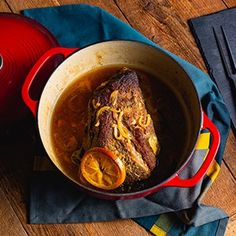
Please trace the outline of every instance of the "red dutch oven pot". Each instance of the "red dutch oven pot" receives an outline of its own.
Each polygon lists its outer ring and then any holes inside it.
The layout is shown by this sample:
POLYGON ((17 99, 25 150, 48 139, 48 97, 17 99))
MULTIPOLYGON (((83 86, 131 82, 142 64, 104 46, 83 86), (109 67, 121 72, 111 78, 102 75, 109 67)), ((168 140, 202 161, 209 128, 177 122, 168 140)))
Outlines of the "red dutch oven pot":
POLYGON ((48 30, 38 23, 30 18, 18 14, 10 13, 4 13, 0 12, 0 27, 1 31, 0 42, 0 128, 10 127, 13 123, 22 120, 28 113, 28 112, 21 98, 21 88, 28 73, 37 60, 48 50, 53 47, 58 47, 59 45, 55 38, 53 36, 48 30))
POLYGON ((194 85, 188 74, 184 70, 175 60, 159 49, 139 42, 129 41, 108 41, 95 44, 82 49, 54 48, 45 53, 34 66, 26 79, 22 89, 23 100, 37 119, 40 136, 45 149, 52 161, 61 172, 75 183, 75 184, 94 196, 105 199, 115 200, 120 199, 132 199, 146 196, 159 190, 164 187, 193 187, 204 177, 217 152, 220 141, 220 136, 216 127, 202 111, 198 95, 194 85), (62 164, 55 154, 52 143, 51 130, 52 117, 56 103, 66 88, 72 83, 86 73, 92 70, 113 65, 115 66, 120 65, 128 67, 134 67, 152 74, 171 88, 181 102, 187 115, 187 124, 188 130, 185 145, 184 153, 176 153, 175 158, 175 166, 163 166, 167 162, 160 160, 157 170, 165 168, 166 172, 163 179, 156 179, 151 186, 143 189, 131 192, 108 192, 91 188, 84 186, 78 182, 77 178, 64 168, 62 164), (184 168, 188 168, 188 162, 190 161, 199 137, 201 129, 208 129, 211 134, 211 145, 208 153, 198 171, 190 178, 181 180, 180 175, 184 168), (65 60, 54 70, 47 82, 38 101, 33 99, 30 95, 30 88, 37 75, 47 62, 53 57, 59 55, 64 56, 65 60))

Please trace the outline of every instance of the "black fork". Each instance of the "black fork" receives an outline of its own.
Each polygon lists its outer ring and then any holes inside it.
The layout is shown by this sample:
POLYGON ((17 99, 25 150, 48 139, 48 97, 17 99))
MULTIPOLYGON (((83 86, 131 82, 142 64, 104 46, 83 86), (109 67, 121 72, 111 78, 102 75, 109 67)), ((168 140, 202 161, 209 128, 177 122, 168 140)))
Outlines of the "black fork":
POLYGON ((217 35, 214 27, 213 26, 213 31, 215 39, 217 43, 218 49, 220 53, 221 58, 223 63, 224 69, 225 67, 227 77, 229 78, 234 87, 235 93, 236 91, 236 66, 235 59, 233 55, 232 50, 230 46, 229 41, 226 34, 224 29, 223 26, 220 26, 222 35, 223 35, 223 41, 225 45, 226 50, 229 58, 229 60, 227 60, 227 57, 223 49, 222 43, 219 39, 217 35))

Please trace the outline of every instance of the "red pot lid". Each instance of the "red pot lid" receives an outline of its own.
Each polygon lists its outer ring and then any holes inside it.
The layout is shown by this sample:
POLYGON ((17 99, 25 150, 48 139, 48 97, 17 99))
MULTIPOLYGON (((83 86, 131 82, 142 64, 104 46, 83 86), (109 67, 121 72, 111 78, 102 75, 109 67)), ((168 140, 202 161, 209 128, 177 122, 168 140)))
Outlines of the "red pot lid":
POLYGON ((56 40, 48 30, 34 20, 17 14, 9 13, 0 13, 0 32, 1 30, 0 39, 0 82, 0 126, 4 124, 12 122, 21 118, 26 114, 26 110, 21 98, 21 89, 23 82, 29 71, 38 59, 49 49, 53 47, 59 46, 56 40))

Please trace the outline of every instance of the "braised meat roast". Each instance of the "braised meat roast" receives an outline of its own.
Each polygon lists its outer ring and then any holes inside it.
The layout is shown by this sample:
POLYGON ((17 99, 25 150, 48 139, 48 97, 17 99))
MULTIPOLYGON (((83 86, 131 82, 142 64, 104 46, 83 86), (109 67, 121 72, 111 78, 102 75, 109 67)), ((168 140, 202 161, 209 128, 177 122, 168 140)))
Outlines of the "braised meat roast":
POLYGON ((155 132, 152 119, 146 108, 144 99, 139 84, 138 74, 133 70, 127 68, 123 68, 116 74, 107 81, 101 84, 94 92, 88 104, 88 120, 86 132, 83 142, 83 148, 86 151, 93 147, 104 147, 110 150, 122 160, 126 168, 126 178, 125 183, 131 183, 148 178, 156 165, 156 157, 159 152, 160 148, 157 136, 155 132))

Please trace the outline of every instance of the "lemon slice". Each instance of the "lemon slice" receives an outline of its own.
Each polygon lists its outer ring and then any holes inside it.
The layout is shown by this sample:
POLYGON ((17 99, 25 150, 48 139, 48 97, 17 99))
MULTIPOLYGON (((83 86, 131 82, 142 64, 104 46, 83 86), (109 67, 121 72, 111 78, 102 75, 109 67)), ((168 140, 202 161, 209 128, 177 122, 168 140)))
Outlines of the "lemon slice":
POLYGON ((99 147, 96 147, 91 149, 85 153, 81 160, 80 168, 80 172, 86 181, 92 185, 98 188, 106 190, 110 190, 115 189, 121 185, 124 181, 126 177, 126 172, 125 167, 122 161, 117 157, 108 149, 99 147))

